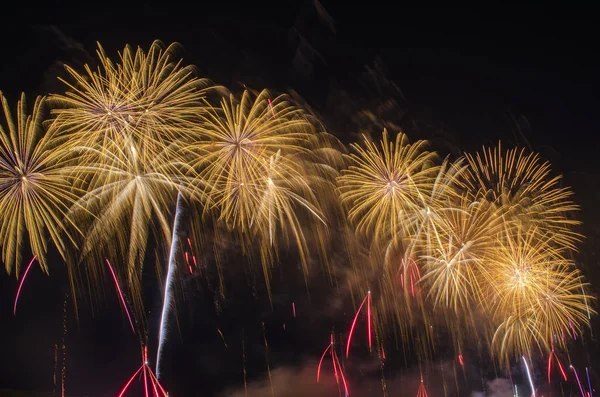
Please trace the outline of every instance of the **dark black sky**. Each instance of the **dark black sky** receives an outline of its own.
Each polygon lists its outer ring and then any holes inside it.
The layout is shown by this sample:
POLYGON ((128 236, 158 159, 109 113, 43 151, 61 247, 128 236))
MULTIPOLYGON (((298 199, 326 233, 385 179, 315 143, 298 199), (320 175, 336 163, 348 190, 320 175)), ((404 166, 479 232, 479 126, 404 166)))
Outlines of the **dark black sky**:
MULTIPOLYGON (((183 59, 217 82, 238 90, 243 82, 254 87, 296 92, 328 120, 332 132, 344 140, 354 139, 354 132, 336 111, 346 105, 335 101, 340 91, 366 102, 379 96, 363 89, 361 74, 377 60, 404 95, 396 98, 417 131, 450 137, 456 147, 471 150, 500 139, 512 144, 529 145, 549 159, 573 187, 581 207, 586 236, 579 259, 591 281, 600 286, 597 246, 600 242, 598 135, 600 127, 597 40, 600 36, 593 9, 493 4, 475 8, 402 7, 385 2, 324 2, 330 20, 318 14, 313 2, 261 2, 244 6, 227 1, 191 6, 165 2, 157 6, 93 3, 70 8, 49 4, 33 7, 15 4, 0 16, 2 51, 0 66, 0 89, 14 101, 21 90, 32 96, 63 89, 55 77, 64 61, 77 67, 92 60, 97 40, 112 54, 127 43, 146 47, 155 39, 181 42, 183 59)), ((175 395, 212 395, 228 385, 241 385, 241 329, 245 332, 249 376, 253 379, 264 377, 265 366, 260 323, 265 321, 272 352, 271 367, 284 369, 296 361, 298 374, 320 352, 323 332, 348 319, 327 317, 328 313, 306 314, 310 308, 319 307, 327 296, 319 290, 308 299, 300 275, 280 273, 273 312, 261 288, 255 292, 243 281, 233 276, 226 303, 216 310, 208 282, 198 280, 187 286, 186 301, 182 303, 181 337, 176 337, 171 351, 173 362, 169 377, 175 395), (292 301, 305 310, 293 326, 289 310, 292 301), (229 346, 225 349, 215 328, 222 328, 229 346)), ((52 390, 53 345, 59 342, 62 332, 62 305, 67 288, 61 264, 57 261, 49 278, 34 268, 23 293, 17 318, 12 317, 12 304, 17 282, 3 273, 0 277, 0 366, 0 388, 52 390)), ((79 322, 68 315, 68 387, 75 395, 112 396, 138 363, 138 341, 129 331, 110 287, 93 312, 84 305, 79 322)), ((158 297, 149 293, 149 321, 157 321, 158 297)))

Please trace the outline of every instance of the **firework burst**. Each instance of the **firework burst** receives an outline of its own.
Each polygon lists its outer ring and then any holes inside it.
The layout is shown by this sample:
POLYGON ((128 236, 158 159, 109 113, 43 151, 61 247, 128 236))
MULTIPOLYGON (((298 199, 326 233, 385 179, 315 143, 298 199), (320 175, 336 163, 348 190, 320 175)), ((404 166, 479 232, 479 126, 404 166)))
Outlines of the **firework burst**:
POLYGON ((174 55, 178 44, 173 44, 165 48, 161 42, 154 41, 147 52, 140 48, 135 51, 128 45, 119 54, 119 59, 116 63, 107 56, 103 48, 99 44, 97 52, 100 65, 95 69, 86 64, 84 74, 66 65, 70 80, 62 80, 68 88, 64 95, 54 95, 50 98, 57 105, 53 111, 57 117, 56 124, 62 133, 70 135, 79 144, 90 146, 97 144, 102 145, 105 139, 113 139, 124 134, 131 136, 136 140, 144 140, 148 137, 155 140, 172 140, 191 127, 191 123, 203 105, 202 100, 211 86, 210 80, 196 78, 195 69, 191 66, 183 66, 181 60, 175 61, 174 55))
POLYGON ((351 144, 354 153, 347 155, 350 165, 338 179, 342 202, 348 206, 348 218, 356 225, 357 231, 371 237, 377 241, 385 241, 399 235, 409 236, 413 235, 414 222, 410 222, 419 211, 423 193, 432 190, 438 168, 433 164, 436 154, 425 150, 426 142, 421 140, 411 144, 405 134, 399 133, 393 142, 385 129, 379 145, 364 138, 363 145, 351 144))
POLYGON ((503 150, 500 144, 494 148, 483 148, 482 152, 465 155, 468 164, 461 180, 461 184, 466 193, 473 201, 486 200, 494 205, 506 221, 520 227, 526 227, 532 230, 536 230, 542 234, 550 233, 554 235, 556 242, 572 249, 581 237, 571 229, 580 223, 569 216, 579 209, 571 200, 572 192, 569 187, 560 187, 561 176, 551 177, 551 163, 542 161, 536 153, 527 154, 524 149, 503 150))
POLYGON ((206 211, 216 210, 218 218, 242 237, 242 241, 254 246, 255 240, 249 237, 258 235, 260 242, 260 250, 265 276, 269 280, 270 265, 274 262, 280 238, 285 242, 292 240, 299 251, 300 260, 306 272, 308 252, 305 233, 299 215, 300 210, 307 214, 308 218, 324 223, 315 192, 317 175, 313 174, 305 159, 310 153, 310 145, 316 134, 312 125, 302 110, 289 103, 286 95, 271 99, 267 90, 255 94, 245 90, 239 99, 232 95, 221 101, 220 107, 213 107, 203 114, 201 123, 195 131, 197 138, 190 146, 190 150, 195 153, 197 160, 193 167, 199 170, 199 181, 204 185, 207 198, 206 211))
POLYGON ((45 98, 39 97, 35 100, 31 115, 27 113, 24 93, 17 105, 16 118, 13 118, 6 99, 0 91, 5 123, 0 123, 0 230, 2 249, 2 258, 8 272, 14 269, 18 277, 20 271, 22 247, 28 233, 29 245, 42 269, 47 273, 48 269, 46 258, 49 239, 65 259, 68 245, 74 242, 74 231, 78 231, 76 225, 66 215, 70 207, 78 199, 70 179, 66 177, 65 169, 71 164, 72 157, 70 152, 64 149, 64 141, 49 132, 45 132, 42 126, 45 112, 45 98))

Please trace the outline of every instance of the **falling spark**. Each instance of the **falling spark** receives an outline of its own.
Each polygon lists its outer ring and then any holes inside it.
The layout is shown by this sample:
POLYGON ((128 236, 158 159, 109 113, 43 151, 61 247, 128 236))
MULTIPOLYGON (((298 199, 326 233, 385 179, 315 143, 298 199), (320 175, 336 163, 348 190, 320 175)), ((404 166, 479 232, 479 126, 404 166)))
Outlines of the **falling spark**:
POLYGON ((555 349, 552 349, 548 361, 548 381, 550 384, 551 380, 551 373, 553 361, 553 358, 555 358, 561 374, 565 382, 568 380, 567 376, 559 359, 554 350, 555 349))
POLYGON ((218 327, 217 330, 226 348, 228 348, 228 346, 225 340, 224 336, 222 332, 218 327))
POLYGON ((244 395, 247 396, 247 378, 246 363, 245 344, 243 332, 243 329, 242 332, 242 352, 243 370, 244 390, 244 395))
POLYGON ((296 317, 296 311, 295 304, 296 303, 292 302, 293 316, 295 319, 296 317))
POLYGON ((590 377, 588 367, 586 367, 586 372, 588 383, 589 391, 588 395, 591 397, 593 397, 593 389, 592 389, 590 377))
POLYGON ((367 318, 368 334, 368 338, 369 350, 371 353, 372 347, 372 343, 371 322, 371 292, 369 289, 368 293, 367 298, 368 296, 367 305, 367 318))
POLYGON ((532 378, 530 372, 528 364, 524 356, 522 356, 522 359, 525 365, 528 378, 532 392, 532 396, 535 397, 535 389, 532 378))
POLYGON ((21 290, 29 271, 33 263, 36 259, 38 257, 34 256, 29 263, 27 267, 19 284, 15 298, 14 307, 14 314, 16 317, 16 313, 17 305, 18 301, 21 290))
POLYGON ((458 356, 459 362, 461 366, 464 366, 464 362, 462 354, 459 354, 458 356))
POLYGON ((370 292, 369 292, 362 302, 357 311, 353 320, 350 330, 347 343, 346 350, 346 356, 348 359, 349 355, 349 352, 351 344, 351 342, 355 327, 358 317, 365 303, 368 299, 370 292))
POLYGON ((264 322, 262 322, 263 332, 264 343, 265 347, 265 351, 266 361, 269 378, 272 397, 275 397, 274 388, 273 390, 272 376, 269 362, 268 353, 268 345, 266 337, 266 332, 264 322))
POLYGON ((338 357, 337 358, 337 354, 334 353, 333 356, 335 358, 335 362, 337 362, 337 365, 339 369, 340 376, 342 380, 344 388, 345 393, 345 397, 349 397, 348 385, 347 384, 345 376, 343 371, 338 357))
POLYGON ((65 296, 63 306, 63 324, 62 347, 62 363, 61 386, 61 397, 65 397, 66 370, 66 345, 67 323, 67 299, 68 295, 66 293, 65 296))
POLYGON ((158 380, 160 379, 162 374, 161 372, 162 356, 167 335, 168 321, 168 317, 172 304, 172 291, 175 277, 176 265, 175 260, 179 234, 178 232, 181 219, 180 218, 183 214, 182 206, 183 204, 183 197, 180 192, 178 195, 175 218, 173 228, 170 253, 169 258, 169 264, 165 286, 165 293, 161 316, 159 336, 159 345, 157 355, 156 371, 158 380))
POLYGON ((337 384, 340 385, 340 379, 342 380, 342 384, 344 388, 345 397, 349 397, 348 384, 340 362, 336 352, 334 348, 334 337, 332 332, 330 338, 330 343, 324 351, 319 361, 317 368, 317 382, 319 382, 321 372, 322 364, 328 352, 329 352, 331 358, 334 375, 337 384))
POLYGON ((573 371, 575 375, 578 385, 580 389, 580 391, 582 395, 582 397, 586 397, 585 394, 584 390, 581 383, 577 372, 574 366, 572 365, 570 365, 570 367, 573 371))
POLYGON ((108 259, 105 259, 106 262, 109 268, 119 296, 120 300, 125 311, 131 327, 132 330, 135 334, 135 329, 133 323, 133 322, 128 309, 123 295, 117 279, 116 275, 112 266, 108 259))
POLYGON ((321 369, 323 360, 324 360, 325 356, 329 350, 330 349, 332 348, 332 342, 330 342, 330 343, 324 351, 319 361, 319 363, 317 369, 317 382, 319 382, 320 378, 321 369))
POLYGON ((53 397, 55 397, 56 393, 57 374, 58 356, 58 344, 55 344, 54 347, 54 367, 53 384, 54 388, 53 389, 53 397))

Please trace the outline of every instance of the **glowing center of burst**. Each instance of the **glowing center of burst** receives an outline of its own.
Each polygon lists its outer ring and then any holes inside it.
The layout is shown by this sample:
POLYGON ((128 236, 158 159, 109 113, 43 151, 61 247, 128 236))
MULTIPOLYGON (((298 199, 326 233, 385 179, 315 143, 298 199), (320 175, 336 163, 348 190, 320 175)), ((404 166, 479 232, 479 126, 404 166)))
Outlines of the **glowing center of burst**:
POLYGON ((386 194, 391 194, 391 195, 395 194, 396 190, 396 189, 400 189, 400 184, 395 180, 390 180, 385 186, 385 190, 386 194))
POLYGON ((267 178, 267 182, 269 186, 274 186, 274 183, 272 179, 271 178, 267 178))
POLYGON ((520 288, 525 287, 528 283, 527 277, 526 273, 519 271, 521 270, 516 270, 515 273, 515 282, 516 286, 520 288))
POLYGON ((22 178, 21 178, 23 182, 27 181, 27 180, 26 176, 22 176, 22 178))
POLYGON ((107 115, 109 115, 110 117, 111 113, 110 110, 109 112, 108 110, 107 115))

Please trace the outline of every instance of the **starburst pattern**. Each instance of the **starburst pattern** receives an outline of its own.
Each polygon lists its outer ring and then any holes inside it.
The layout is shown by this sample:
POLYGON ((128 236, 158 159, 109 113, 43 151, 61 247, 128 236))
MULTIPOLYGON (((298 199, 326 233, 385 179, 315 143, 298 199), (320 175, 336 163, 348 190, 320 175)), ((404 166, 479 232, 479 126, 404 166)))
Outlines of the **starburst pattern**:
POLYGON ((0 91, 5 123, 0 123, 0 237, 2 247, 2 258, 8 271, 15 270, 18 277, 21 264, 21 251, 27 232, 30 247, 44 271, 48 271, 46 256, 49 239, 64 258, 73 239, 73 233, 77 233, 77 226, 65 215, 77 198, 69 180, 65 176, 64 169, 72 163, 69 151, 64 149, 63 141, 50 133, 45 133, 43 125, 45 111, 45 97, 39 97, 35 100, 31 115, 27 113, 24 93, 17 105, 16 118, 13 117, 6 99, 0 91))

